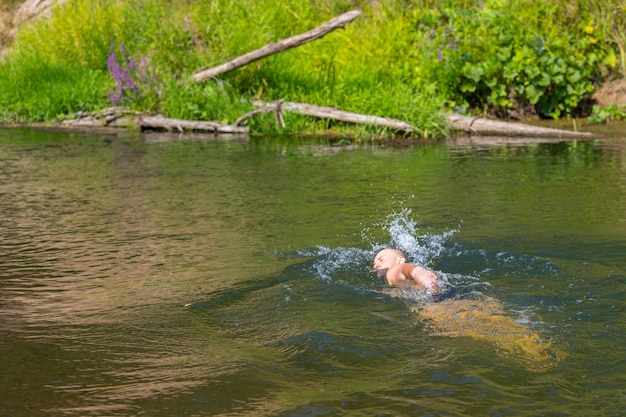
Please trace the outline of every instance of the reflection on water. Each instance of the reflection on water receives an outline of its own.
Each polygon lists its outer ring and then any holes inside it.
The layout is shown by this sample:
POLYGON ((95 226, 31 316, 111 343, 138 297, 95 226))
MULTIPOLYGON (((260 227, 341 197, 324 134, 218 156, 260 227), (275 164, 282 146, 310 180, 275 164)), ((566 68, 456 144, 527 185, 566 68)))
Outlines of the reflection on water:
POLYGON ((5 358, 0 367, 0 415, 147 415, 156 416, 187 415, 619 415, 624 413, 624 324, 626 227, 624 213, 626 174, 623 141, 469 145, 458 141, 399 149, 371 146, 336 146, 324 140, 281 139, 161 141, 130 137, 79 137, 10 130, 0 140, 0 347, 5 358), (386 245, 403 249, 411 260, 435 269, 447 296, 439 303, 428 303, 417 294, 384 287, 370 271, 374 254, 386 245))
POLYGON ((545 371, 558 365, 565 355, 562 347, 556 346, 526 324, 521 323, 496 300, 488 298, 476 299, 454 299, 433 303, 426 304, 417 310, 420 317, 430 321, 432 334, 451 337, 468 337, 478 340, 486 341, 497 348, 499 353, 524 363, 528 369, 538 371, 545 371))

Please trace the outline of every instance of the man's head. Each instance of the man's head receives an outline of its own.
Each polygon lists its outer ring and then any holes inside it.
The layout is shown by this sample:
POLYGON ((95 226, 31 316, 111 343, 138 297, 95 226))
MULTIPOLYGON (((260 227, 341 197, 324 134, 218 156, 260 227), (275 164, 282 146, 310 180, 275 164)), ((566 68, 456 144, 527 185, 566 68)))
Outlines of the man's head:
POLYGON ((373 269, 377 271, 387 269, 395 265, 406 262, 406 257, 404 253, 400 250, 387 248, 380 251, 375 257, 373 265, 373 269))

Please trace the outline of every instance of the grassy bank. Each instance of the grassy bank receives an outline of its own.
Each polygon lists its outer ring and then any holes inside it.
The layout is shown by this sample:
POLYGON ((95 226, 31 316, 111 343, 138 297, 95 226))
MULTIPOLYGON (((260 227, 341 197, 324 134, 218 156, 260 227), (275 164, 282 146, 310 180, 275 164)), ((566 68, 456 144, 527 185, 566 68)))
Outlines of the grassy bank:
MULTIPOLYGON (((405 120, 417 127, 416 136, 433 137, 445 136, 446 128, 440 113, 445 106, 463 112, 491 112, 505 117, 523 109, 546 116, 561 117, 576 114, 599 80, 624 72, 623 12, 621 5, 607 0, 590 6, 585 2, 558 1, 547 5, 538 0, 497 0, 477 1, 413 0, 363 1, 323 0, 308 2, 296 0, 208 0, 172 2, 161 0, 69 0, 64 7, 55 10, 52 17, 22 29, 0 68, 0 120, 7 122, 48 121, 79 110, 97 110, 114 105, 185 119, 218 120, 227 124, 251 109, 251 99, 299 101, 405 120), (362 16, 345 28, 312 43, 259 61, 220 77, 221 81, 191 82, 191 74, 200 68, 217 65, 264 44, 308 30, 354 7, 363 10, 362 16)), ((367 134, 382 133, 374 127, 350 127, 288 114, 285 128, 275 126, 273 115, 257 115, 250 123, 254 132, 296 132, 329 129, 367 134)))

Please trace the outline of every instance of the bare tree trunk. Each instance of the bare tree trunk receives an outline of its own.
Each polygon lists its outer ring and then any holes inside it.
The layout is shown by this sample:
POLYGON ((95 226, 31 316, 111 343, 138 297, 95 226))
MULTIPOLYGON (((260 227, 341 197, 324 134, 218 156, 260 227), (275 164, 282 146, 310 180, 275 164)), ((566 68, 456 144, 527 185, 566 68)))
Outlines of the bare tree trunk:
POLYGON ((519 123, 514 123, 473 117, 469 117, 456 114, 447 114, 446 117, 448 126, 454 130, 461 131, 471 134, 486 136, 530 137, 574 139, 579 138, 588 138, 594 135, 588 132, 581 132, 541 127, 519 123))
POLYGON ((215 133, 249 133, 249 128, 245 126, 226 125, 213 121, 193 121, 167 118, 160 116, 145 116, 139 118, 139 124, 142 129, 163 129, 171 131, 176 130, 181 132, 186 131, 214 132, 215 133))
POLYGON ((62 125, 66 126, 88 128, 139 128, 146 130, 190 131, 214 133, 218 134, 225 133, 249 133, 249 126, 225 125, 215 121, 198 121, 174 119, 161 116, 148 116, 138 112, 123 109, 109 108, 98 112, 87 113, 83 112, 74 113, 75 118, 62 121, 62 125))
MULTIPOLYGON (((447 114, 446 118, 448 126, 454 130, 482 136, 494 136, 547 138, 580 139, 592 137, 591 133, 539 127, 525 124, 475 118, 454 114, 447 114)), ((256 101, 252 103, 261 110, 251 112, 241 117, 236 121, 235 125, 242 123, 245 119, 261 112, 276 111, 278 119, 282 120, 282 111, 292 111, 297 113, 315 117, 337 120, 343 122, 372 125, 389 128, 408 133, 414 132, 413 126, 407 122, 395 119, 347 112, 335 108, 292 102, 281 101, 271 103, 256 101)))
POLYGON ((412 132, 413 128, 409 123, 399 120, 389 118, 353 113, 344 111, 331 107, 319 106, 302 103, 281 101, 274 103, 269 103, 255 100, 254 105, 263 108, 272 108, 279 113, 283 110, 291 111, 302 114, 314 117, 331 119, 349 123, 373 125, 389 128, 405 132, 412 132))
POLYGON ((351 22, 359 16, 361 12, 356 10, 345 13, 337 17, 322 25, 307 32, 269 44, 234 59, 211 69, 197 71, 193 76, 194 81, 201 82, 209 78, 213 78, 221 74, 235 69, 270 55, 287 50, 318 39, 333 31, 346 25, 351 22))

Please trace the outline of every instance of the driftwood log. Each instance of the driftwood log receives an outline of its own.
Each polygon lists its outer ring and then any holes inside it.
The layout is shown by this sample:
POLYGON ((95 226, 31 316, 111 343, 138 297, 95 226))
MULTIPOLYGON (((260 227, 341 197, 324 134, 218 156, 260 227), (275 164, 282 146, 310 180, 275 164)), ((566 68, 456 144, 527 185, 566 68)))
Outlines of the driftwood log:
POLYGON ((557 138, 562 139, 580 139, 592 137, 591 133, 541 127, 520 123, 513 123, 496 120, 492 120, 476 117, 471 117, 454 114, 446 114, 446 120, 448 125, 452 130, 465 132, 471 135, 486 136, 523 137, 557 138))
MULTIPOLYGON (((332 107, 314 105, 280 100, 275 102, 254 101, 253 105, 258 108, 243 115, 232 124, 224 124, 214 121, 199 121, 168 118, 159 115, 153 116, 134 111, 112 108, 90 113, 80 112, 74 114, 73 118, 60 122, 64 126, 87 128, 125 128, 134 127, 143 130, 160 130, 184 132, 198 132, 218 134, 249 134, 251 129, 243 123, 256 114, 274 112, 277 126, 285 127, 283 112, 288 111, 312 117, 335 120, 339 122, 372 125, 389 129, 407 134, 414 132, 413 126, 407 122, 390 118, 348 112, 332 107)), ((466 132, 471 136, 487 136, 568 139, 583 139, 593 137, 591 133, 548 128, 523 124, 469 117, 455 114, 448 114, 445 119, 452 130, 466 132)))
MULTIPOLYGON (((295 102, 287 102, 281 101, 271 103, 260 101, 254 101, 253 103, 256 107, 260 108, 260 112, 276 111, 281 121, 283 119, 281 114, 283 110, 319 118, 331 119, 343 122, 359 124, 375 125, 409 133, 413 131, 413 127, 410 124, 400 120, 370 115, 347 112, 336 108, 295 102)), ((242 123, 241 117, 235 124, 242 123)))
MULTIPOLYGON (((535 126, 519 123, 514 123, 476 118, 453 114, 448 114, 445 119, 452 130, 465 132, 471 135, 488 136, 526 137, 577 139, 589 138, 593 134, 586 132, 579 132, 535 126)), ((259 113, 266 113, 270 111, 275 111, 278 119, 282 121, 282 111, 290 111, 309 116, 330 119, 350 123, 373 125, 411 134, 415 130, 409 122, 388 118, 347 112, 332 107, 318 106, 294 102, 281 101, 271 103, 260 101, 252 102, 259 109, 241 117, 234 124, 239 125, 247 118, 259 113)))
POLYGON ((162 116, 143 116, 139 118, 140 127, 144 130, 156 130, 161 129, 171 131, 175 131, 176 130, 181 132, 186 131, 206 132, 219 133, 249 133, 249 127, 245 126, 228 125, 213 121, 193 121, 177 119, 166 118, 162 116))
POLYGON ((237 133, 249 133, 249 127, 223 124, 215 121, 198 121, 167 118, 159 115, 155 116, 150 116, 139 112, 115 108, 111 108, 96 112, 87 113, 83 112, 75 113, 71 119, 63 120, 60 124, 64 126, 91 128, 123 128, 136 127, 142 130, 162 130, 183 132, 188 131, 220 134, 224 133, 228 134, 237 133))
POLYGON ((335 30, 343 27, 351 22, 359 16, 361 12, 356 10, 345 13, 331 20, 324 24, 304 33, 272 43, 266 45, 258 49, 240 56, 228 62, 213 68, 198 71, 193 74, 193 79, 198 83, 210 78, 214 78, 224 73, 246 65, 250 63, 266 57, 270 55, 290 49, 318 39, 335 30))

